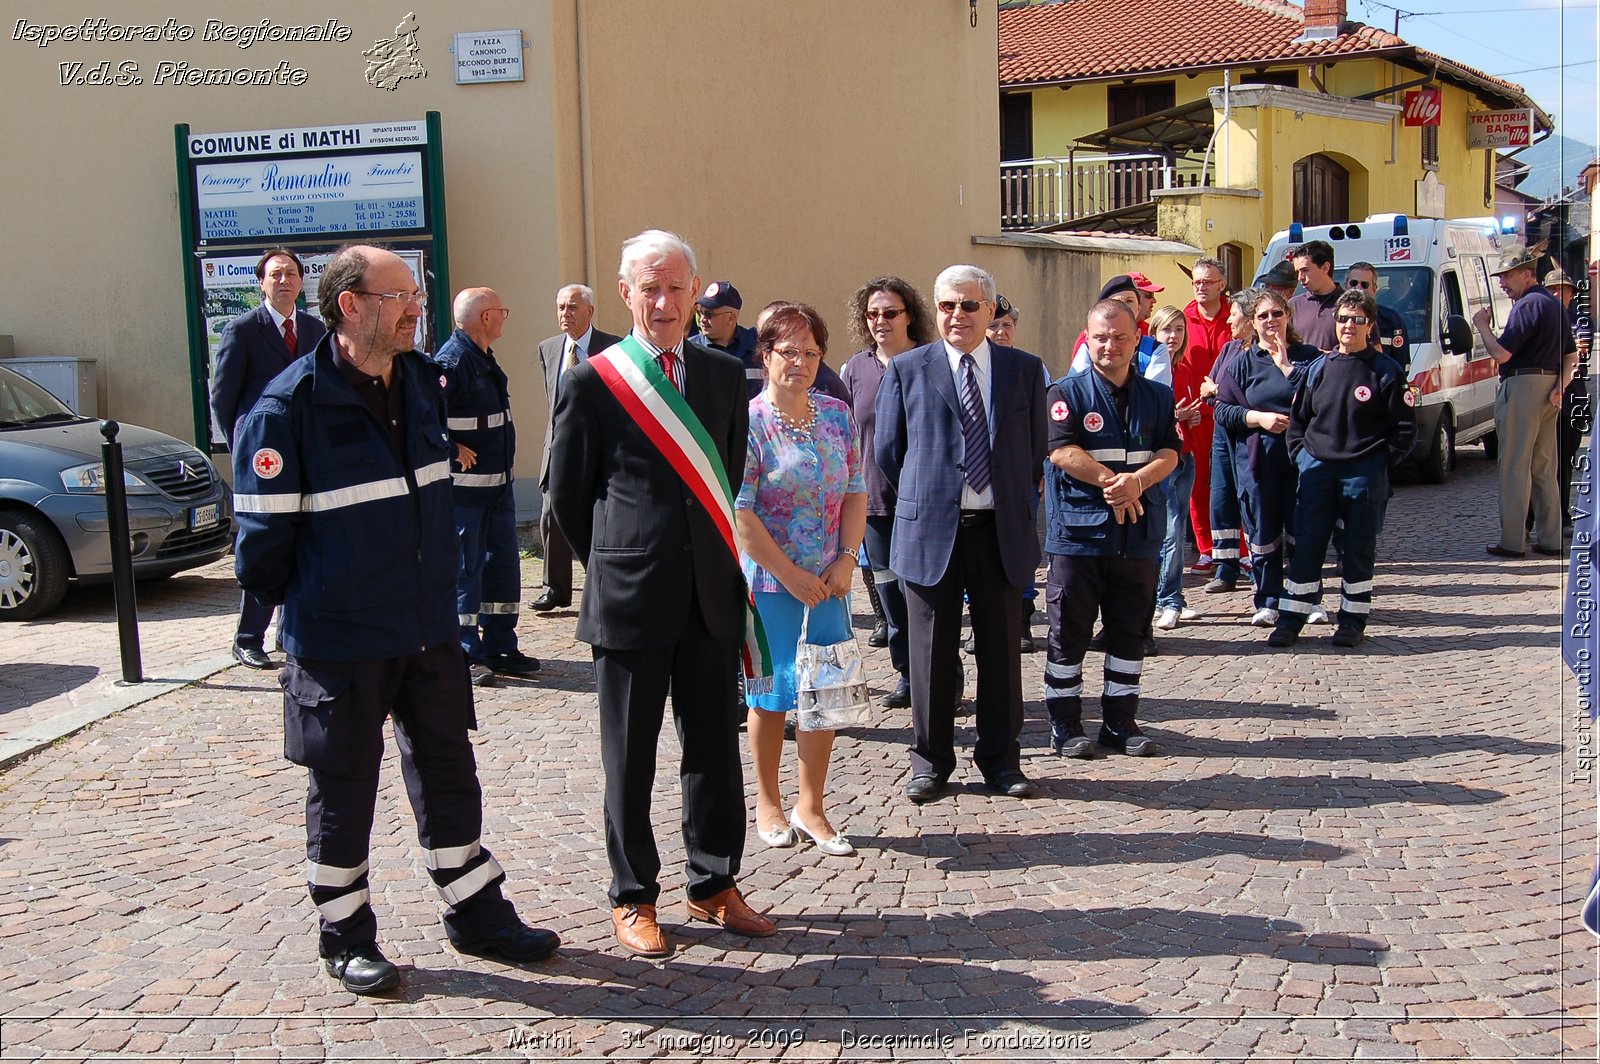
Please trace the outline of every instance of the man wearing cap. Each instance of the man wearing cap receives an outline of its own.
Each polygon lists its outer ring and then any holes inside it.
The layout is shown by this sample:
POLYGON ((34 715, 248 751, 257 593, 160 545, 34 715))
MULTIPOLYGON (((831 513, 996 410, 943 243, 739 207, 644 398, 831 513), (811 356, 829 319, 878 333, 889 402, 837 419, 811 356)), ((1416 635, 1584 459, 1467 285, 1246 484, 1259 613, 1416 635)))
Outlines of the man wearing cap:
POLYGON ((1582 437, 1591 427, 1591 419, 1587 385, 1587 362, 1589 357, 1591 325, 1588 316, 1580 318, 1574 314, 1572 305, 1576 290, 1569 277, 1558 267, 1545 275, 1542 283, 1562 304, 1577 347, 1579 364, 1564 392, 1559 424, 1559 481, 1562 519, 1565 525, 1571 525, 1570 494, 1573 462, 1582 437))
POLYGON ((1562 553, 1557 428, 1565 387, 1577 368, 1577 346, 1560 301, 1537 280, 1538 253, 1517 247, 1504 253, 1494 273, 1506 294, 1515 301, 1503 332, 1497 338, 1491 330, 1489 308, 1480 308, 1471 319, 1492 359, 1499 366, 1500 384, 1494 414, 1499 445, 1499 541, 1485 547, 1492 556, 1519 558, 1525 556, 1529 538, 1525 522, 1531 496, 1538 539, 1531 548, 1541 555, 1558 556, 1562 553))
POLYGON ((742 297, 736 288, 728 281, 713 281, 696 301, 695 313, 699 334, 695 339, 715 349, 735 355, 744 365, 749 392, 747 398, 754 398, 764 387, 763 371, 757 351, 757 330, 739 324, 742 297))
POLYGON ((1284 258, 1256 279, 1256 285, 1272 290, 1287 300, 1292 299, 1298 283, 1296 272, 1288 260, 1284 258))
POLYGON ((1378 302, 1378 319, 1370 334, 1370 345, 1388 356, 1398 364, 1409 380, 1410 360, 1409 343, 1403 319, 1398 312, 1380 301, 1377 269, 1371 262, 1357 261, 1346 268, 1345 288, 1364 292, 1378 302))
MULTIPOLYGON (((1139 335, 1135 359, 1136 372, 1146 378, 1171 386, 1171 358, 1165 347, 1147 334, 1147 323, 1155 304, 1154 292, 1164 290, 1163 286, 1155 285, 1142 274, 1123 274, 1111 278, 1101 289, 1095 301, 1115 299, 1126 304, 1134 314, 1139 335), (1139 287, 1141 279, 1146 287, 1139 287)), ((1087 331, 1082 331, 1075 346, 1071 372, 1079 372, 1088 368, 1091 362, 1087 331)))

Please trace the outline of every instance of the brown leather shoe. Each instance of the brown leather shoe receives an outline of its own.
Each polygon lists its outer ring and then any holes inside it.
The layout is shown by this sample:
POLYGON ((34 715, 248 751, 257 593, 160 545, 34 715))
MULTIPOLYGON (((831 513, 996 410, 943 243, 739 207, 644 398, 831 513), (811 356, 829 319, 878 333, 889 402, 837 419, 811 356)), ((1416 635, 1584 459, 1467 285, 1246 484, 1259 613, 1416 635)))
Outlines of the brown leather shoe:
POLYGON ((776 925, 765 916, 754 911, 744 900, 736 887, 732 887, 699 901, 691 900, 688 904, 688 911, 691 918, 715 924, 728 931, 752 937, 768 937, 776 932, 776 925))
POLYGON ((656 906, 647 904, 616 906, 611 915, 615 937, 619 944, 634 955, 651 958, 666 957, 674 950, 657 924, 656 906))

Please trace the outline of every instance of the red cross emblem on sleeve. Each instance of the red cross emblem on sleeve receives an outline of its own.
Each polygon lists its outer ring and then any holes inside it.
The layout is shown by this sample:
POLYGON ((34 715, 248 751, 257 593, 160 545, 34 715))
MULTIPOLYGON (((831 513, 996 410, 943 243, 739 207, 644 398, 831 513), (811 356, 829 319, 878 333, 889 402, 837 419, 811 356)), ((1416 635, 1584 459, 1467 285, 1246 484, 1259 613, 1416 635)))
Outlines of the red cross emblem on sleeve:
POLYGON ((280 454, 276 450, 269 448, 262 448, 255 453, 252 459, 252 468, 258 477, 262 479, 271 479, 280 474, 283 468, 283 461, 280 454))

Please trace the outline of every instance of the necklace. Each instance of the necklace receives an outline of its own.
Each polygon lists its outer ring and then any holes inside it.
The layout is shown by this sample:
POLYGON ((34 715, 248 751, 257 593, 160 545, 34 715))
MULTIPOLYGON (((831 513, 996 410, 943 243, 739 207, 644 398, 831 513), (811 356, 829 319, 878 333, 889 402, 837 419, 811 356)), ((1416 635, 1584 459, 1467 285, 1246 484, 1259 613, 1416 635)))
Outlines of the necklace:
POLYGON ((774 402, 772 407, 777 416, 780 423, 794 436, 801 439, 809 439, 816 419, 817 411, 815 403, 808 393, 806 400, 807 407, 805 415, 800 418, 792 417, 774 402))

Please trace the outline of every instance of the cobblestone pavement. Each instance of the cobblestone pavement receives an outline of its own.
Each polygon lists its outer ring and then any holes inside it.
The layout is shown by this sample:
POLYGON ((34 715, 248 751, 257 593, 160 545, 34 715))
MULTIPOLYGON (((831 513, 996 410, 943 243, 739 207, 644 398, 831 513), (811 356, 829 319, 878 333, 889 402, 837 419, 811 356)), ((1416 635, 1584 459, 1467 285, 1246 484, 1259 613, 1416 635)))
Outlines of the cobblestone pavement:
MULTIPOLYGON (((749 845, 741 884, 780 921, 780 935, 754 943, 685 922, 674 737, 663 735, 656 815, 666 868, 662 914, 679 950, 662 964, 622 956, 610 944, 595 720, 587 648, 571 640, 573 613, 522 617, 523 646, 546 661, 543 678, 481 691, 476 742, 487 801, 486 840, 505 866, 520 913, 564 936, 559 957, 525 969, 457 955, 445 943, 391 752, 374 835, 372 883, 384 947, 405 969, 405 989, 390 1000, 351 998, 315 962, 314 916, 301 880, 303 773, 281 760, 281 702, 273 676, 231 667, 128 708, 9 767, 0 778, 0 1056, 6 1059, 900 1059, 1594 1059, 1597 991, 1595 944, 1575 919, 1594 866, 1593 733, 1580 725, 1556 647, 1562 567, 1554 561, 1493 562, 1482 552, 1494 525, 1494 471, 1474 448, 1447 487, 1403 486, 1390 509, 1372 638, 1357 653, 1332 651, 1321 628, 1291 653, 1270 652, 1243 619, 1245 596, 1196 596, 1209 616, 1162 638, 1162 655, 1146 666, 1147 719, 1164 755, 1061 763, 1046 752, 1039 655, 1029 656, 1025 766, 1042 794, 1026 802, 989 797, 969 770, 957 795, 917 809, 901 799, 909 714, 883 711, 875 725, 840 737, 830 784, 835 816, 860 847, 851 859, 749 845)), ((107 695, 117 658, 106 593, 77 590, 56 620, 4 629, 0 716, 8 736, 107 695)), ((205 670, 226 650, 234 600, 222 565, 149 592, 145 647, 153 676, 205 670)))

